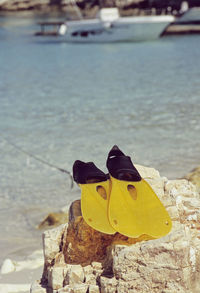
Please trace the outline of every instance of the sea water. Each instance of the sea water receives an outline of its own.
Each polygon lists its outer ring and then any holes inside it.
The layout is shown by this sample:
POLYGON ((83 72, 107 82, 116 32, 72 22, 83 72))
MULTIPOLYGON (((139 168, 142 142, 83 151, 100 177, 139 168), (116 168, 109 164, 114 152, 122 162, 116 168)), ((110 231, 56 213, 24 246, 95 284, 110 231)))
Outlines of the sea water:
POLYGON ((36 20, 10 17, 0 17, 0 233, 1 237, 0 248, 0 262, 7 257, 15 258, 41 246, 41 232, 35 228, 48 212, 58 210, 81 196, 78 187, 70 188, 70 177, 54 168, 45 165, 19 150, 16 146, 52 164, 71 172, 73 163, 77 159, 93 162, 106 173, 105 163, 108 152, 115 143, 128 155, 132 157, 133 162, 158 169, 161 175, 170 178, 180 178, 200 163, 200 54, 200 35, 164 37, 152 42, 106 44, 69 44, 56 38, 48 39, 34 37, 36 20))

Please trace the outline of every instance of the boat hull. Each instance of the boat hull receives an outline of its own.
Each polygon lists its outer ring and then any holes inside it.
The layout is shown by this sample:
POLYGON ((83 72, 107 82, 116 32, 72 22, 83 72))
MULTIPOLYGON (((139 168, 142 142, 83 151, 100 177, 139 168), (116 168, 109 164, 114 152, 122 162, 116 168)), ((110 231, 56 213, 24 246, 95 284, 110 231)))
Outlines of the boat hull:
POLYGON ((74 21, 66 22, 67 30, 66 34, 64 37, 67 41, 72 42, 108 42, 141 41, 145 41, 157 39, 168 25, 170 23, 174 21, 174 16, 163 15, 165 16, 157 16, 125 17, 123 18, 121 17, 114 21, 110 22, 102 21, 97 19, 91 20, 74 21))

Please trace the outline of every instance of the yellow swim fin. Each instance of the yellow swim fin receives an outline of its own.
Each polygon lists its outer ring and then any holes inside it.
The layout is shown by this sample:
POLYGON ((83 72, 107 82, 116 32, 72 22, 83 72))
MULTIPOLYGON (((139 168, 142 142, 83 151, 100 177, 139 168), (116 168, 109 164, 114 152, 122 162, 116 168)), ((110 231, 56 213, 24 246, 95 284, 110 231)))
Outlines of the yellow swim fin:
POLYGON ((110 180, 108 180, 107 176, 91 162, 87 163, 78 160, 74 162, 73 169, 73 175, 74 179, 79 185, 81 189, 81 207, 82 215, 87 224, 94 229, 103 233, 110 234, 115 234, 116 230, 110 225, 108 218, 108 205, 110 193, 110 180))
POLYGON ((114 229, 120 233, 129 237, 135 238, 145 234, 155 238, 159 238, 169 233, 172 226, 171 220, 165 208, 151 187, 140 175, 132 163, 130 157, 124 155, 117 146, 114 146, 108 156, 107 165, 111 178, 112 186, 109 203, 108 214, 109 220, 114 229))

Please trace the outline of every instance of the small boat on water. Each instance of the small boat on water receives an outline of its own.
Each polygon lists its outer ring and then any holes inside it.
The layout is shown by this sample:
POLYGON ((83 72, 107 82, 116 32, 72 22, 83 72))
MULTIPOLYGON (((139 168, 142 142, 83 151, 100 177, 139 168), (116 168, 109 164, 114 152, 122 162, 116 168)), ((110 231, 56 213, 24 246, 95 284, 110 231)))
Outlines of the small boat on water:
POLYGON ((83 19, 74 21, 70 21, 53 23, 40 23, 42 29, 40 33, 37 33, 37 35, 54 35, 59 36, 70 42, 108 42, 143 41, 156 39, 160 36, 167 26, 175 20, 175 17, 172 15, 150 15, 140 16, 124 17, 120 17, 118 8, 104 8, 100 9, 96 18, 92 19, 83 19), (45 31, 45 26, 50 26, 56 24, 56 31, 52 32, 45 31))

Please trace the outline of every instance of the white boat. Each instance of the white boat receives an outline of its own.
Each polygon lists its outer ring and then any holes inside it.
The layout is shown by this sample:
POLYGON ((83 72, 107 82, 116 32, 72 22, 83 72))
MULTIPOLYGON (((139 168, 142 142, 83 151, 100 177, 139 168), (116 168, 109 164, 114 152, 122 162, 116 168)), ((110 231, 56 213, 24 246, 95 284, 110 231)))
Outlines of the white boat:
POLYGON ((119 12, 117 8, 102 8, 99 12, 97 18, 93 19, 87 19, 76 21, 69 21, 59 27, 59 32, 61 35, 64 34, 67 41, 74 42, 109 42, 132 41, 140 41, 157 39, 168 25, 175 20, 175 17, 171 15, 154 15, 126 17, 120 17, 119 12))
MULTIPOLYGON (((152 15, 140 16, 124 17, 120 17, 118 8, 101 8, 96 18, 92 19, 84 19, 73 21, 67 21, 62 23, 58 23, 58 28, 56 32, 56 35, 62 36, 66 41, 73 42, 113 42, 136 41, 140 41, 153 40, 158 38, 169 24, 175 20, 175 17, 172 15, 152 15)), ((48 23, 39 23, 43 26, 42 31, 44 32, 38 35, 45 35, 44 29, 44 25, 48 25, 48 23)), ((49 23, 49 25, 53 25, 53 23, 49 23)), ((49 31, 46 35, 50 35, 49 31)), ((55 32, 53 33, 55 36, 55 32)))

